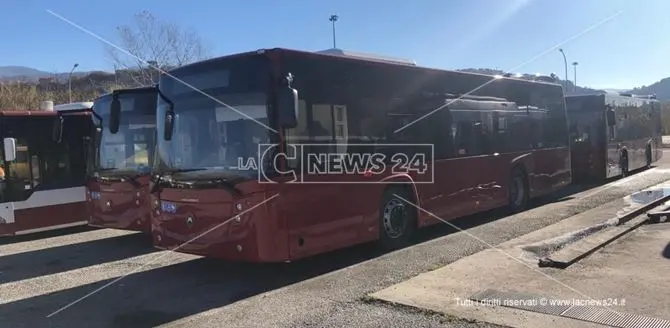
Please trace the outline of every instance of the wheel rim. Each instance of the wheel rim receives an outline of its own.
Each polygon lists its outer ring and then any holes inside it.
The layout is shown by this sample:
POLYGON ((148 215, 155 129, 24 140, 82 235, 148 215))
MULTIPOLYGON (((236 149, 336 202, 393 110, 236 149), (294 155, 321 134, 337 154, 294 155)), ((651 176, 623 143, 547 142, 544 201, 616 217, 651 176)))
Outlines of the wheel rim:
POLYGON ((523 180, 519 177, 514 177, 512 184, 510 193, 513 205, 517 206, 518 207, 522 205, 524 200, 525 195, 524 194, 524 187, 523 180))
POLYGON ((387 202, 384 206, 383 211, 383 223, 384 229, 388 237, 393 239, 398 238, 402 236, 407 224, 407 220, 406 219, 408 214, 406 205, 400 200, 396 199, 392 199, 387 202))

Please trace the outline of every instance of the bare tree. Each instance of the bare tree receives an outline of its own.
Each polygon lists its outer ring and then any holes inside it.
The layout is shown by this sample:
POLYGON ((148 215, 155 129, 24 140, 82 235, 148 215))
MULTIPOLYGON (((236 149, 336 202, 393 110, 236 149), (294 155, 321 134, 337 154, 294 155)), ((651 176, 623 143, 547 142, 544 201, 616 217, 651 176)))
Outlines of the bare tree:
POLYGON ((132 79, 133 84, 145 86, 157 83, 161 70, 167 70, 187 64, 207 57, 208 50, 199 36, 195 31, 181 28, 175 24, 163 21, 158 18, 148 11, 143 11, 135 15, 131 23, 117 27, 119 35, 119 46, 133 56, 112 47, 107 47, 108 54, 115 64, 117 74, 132 79))

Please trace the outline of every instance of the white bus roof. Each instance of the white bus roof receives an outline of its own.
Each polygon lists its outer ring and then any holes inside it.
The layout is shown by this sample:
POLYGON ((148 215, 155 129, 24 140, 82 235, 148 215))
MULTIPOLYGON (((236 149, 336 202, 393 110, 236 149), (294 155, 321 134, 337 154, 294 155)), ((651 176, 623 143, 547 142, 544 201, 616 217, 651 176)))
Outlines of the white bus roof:
POLYGON ((388 56, 379 55, 366 53, 355 52, 336 48, 327 49, 325 50, 315 52, 317 53, 327 54, 345 57, 349 57, 363 59, 403 64, 413 66, 417 66, 415 61, 413 60, 401 58, 396 58, 388 56))
POLYGON ((54 105, 54 110, 57 111, 80 110, 78 109, 90 109, 92 108, 94 103, 92 102, 73 102, 75 103, 70 103, 64 104, 54 105))
POLYGON ((518 109, 517 103, 508 101, 487 100, 461 99, 457 98, 458 99, 448 99, 444 102, 453 109, 478 110, 514 110, 518 109))

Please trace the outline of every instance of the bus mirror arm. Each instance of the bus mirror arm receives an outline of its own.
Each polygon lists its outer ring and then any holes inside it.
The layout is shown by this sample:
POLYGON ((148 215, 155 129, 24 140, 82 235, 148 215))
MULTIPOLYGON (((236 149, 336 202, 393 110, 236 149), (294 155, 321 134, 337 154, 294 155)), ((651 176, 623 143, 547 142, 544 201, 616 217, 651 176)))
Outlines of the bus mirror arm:
POLYGON ((14 138, 4 138, 3 143, 4 141, 4 158, 5 162, 11 162, 15 160, 16 158, 16 139, 14 138))
POLYGON ((110 108, 109 127, 110 133, 115 134, 118 132, 120 126, 120 122, 121 108, 119 99, 117 94, 114 94, 113 97, 110 108))
POLYGON ((614 110, 610 108, 608 108, 606 114, 607 112, 607 122, 608 126, 615 126, 616 124, 616 118, 614 110))
POLYGON ((53 125, 52 130, 52 136, 53 140, 57 143, 59 143, 62 141, 63 127, 64 121, 63 116, 59 114, 56 120, 53 125))
POLYGON ((174 125, 174 114, 172 110, 167 110, 164 119, 164 128, 163 139, 166 141, 170 141, 172 137, 173 133, 174 125))
POLYGON ((298 91, 290 87, 285 86, 279 90, 277 98, 278 119, 280 127, 289 128, 295 128, 297 125, 297 121, 299 113, 298 99, 298 91))

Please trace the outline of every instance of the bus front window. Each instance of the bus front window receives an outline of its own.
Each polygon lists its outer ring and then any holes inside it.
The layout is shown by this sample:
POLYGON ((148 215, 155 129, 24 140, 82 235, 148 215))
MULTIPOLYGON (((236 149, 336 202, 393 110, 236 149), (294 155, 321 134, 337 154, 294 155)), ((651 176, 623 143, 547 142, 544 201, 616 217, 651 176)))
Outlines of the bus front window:
POLYGON ((259 145, 269 143, 269 130, 263 126, 268 124, 266 100, 264 94, 239 94, 221 97, 221 103, 200 95, 194 95, 188 98, 174 101, 175 123, 171 141, 162 139, 166 107, 164 101, 159 99, 158 121, 159 149, 159 161, 166 170, 182 170, 195 169, 237 171, 254 171, 253 167, 239 167, 240 162, 247 163, 249 158, 258 159, 259 145), (230 107, 221 104, 227 103, 230 107))
MULTIPOLYGON (((148 92, 135 93, 125 93, 119 96, 121 107, 121 120, 118 132, 111 134, 106 126, 102 134, 99 152, 99 170, 108 172, 121 171, 131 171, 139 173, 148 173, 153 155, 153 149, 155 130, 155 95, 148 92)), ((109 113, 105 111, 111 102, 111 97, 101 98, 97 104, 103 117, 103 122, 109 122, 109 113)))

